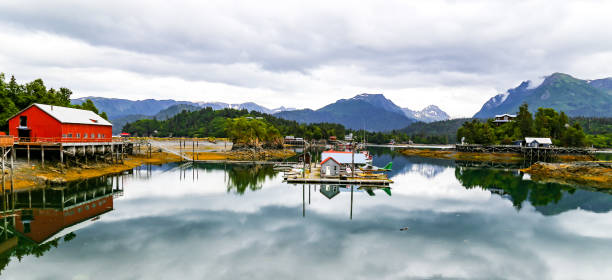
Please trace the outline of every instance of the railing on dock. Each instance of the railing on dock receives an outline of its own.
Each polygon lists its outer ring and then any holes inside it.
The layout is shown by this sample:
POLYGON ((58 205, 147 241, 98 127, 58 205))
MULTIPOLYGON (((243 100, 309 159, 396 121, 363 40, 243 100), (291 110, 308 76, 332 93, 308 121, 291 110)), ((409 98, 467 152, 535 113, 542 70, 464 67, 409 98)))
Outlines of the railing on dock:
POLYGON ((585 155, 592 154, 595 150, 590 148, 570 147, 556 147, 552 146, 546 147, 530 147, 511 145, 488 145, 466 144, 456 145, 456 150, 462 152, 470 152, 493 153, 530 153, 540 151, 549 151, 553 152, 557 154, 576 154, 585 155))
POLYGON ((123 142, 126 140, 122 138, 111 137, 113 138, 75 138, 53 137, 14 137, 14 142, 19 144, 30 143, 102 143, 119 142, 123 142))
POLYGON ((4 147, 13 146, 14 142, 14 137, 9 135, 0 135, 0 147, 4 147))
POLYGON ((456 150, 460 152, 483 153, 513 153, 520 154, 525 159, 531 162, 536 161, 551 161, 556 159, 558 155, 593 155, 596 149, 573 147, 556 147, 552 146, 542 147, 530 147, 510 145, 485 145, 463 144, 461 145, 456 145, 456 150))

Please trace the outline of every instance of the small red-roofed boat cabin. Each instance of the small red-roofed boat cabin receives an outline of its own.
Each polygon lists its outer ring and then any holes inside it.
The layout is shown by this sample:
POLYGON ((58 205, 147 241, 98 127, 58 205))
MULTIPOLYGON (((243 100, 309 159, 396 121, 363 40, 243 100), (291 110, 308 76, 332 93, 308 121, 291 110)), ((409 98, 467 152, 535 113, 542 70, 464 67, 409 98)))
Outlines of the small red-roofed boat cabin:
POLYGON ((51 105, 39 104, 36 103, 29 106, 9 119, 9 135, 19 138, 19 142, 112 142, 112 124, 95 113, 91 111, 51 105))

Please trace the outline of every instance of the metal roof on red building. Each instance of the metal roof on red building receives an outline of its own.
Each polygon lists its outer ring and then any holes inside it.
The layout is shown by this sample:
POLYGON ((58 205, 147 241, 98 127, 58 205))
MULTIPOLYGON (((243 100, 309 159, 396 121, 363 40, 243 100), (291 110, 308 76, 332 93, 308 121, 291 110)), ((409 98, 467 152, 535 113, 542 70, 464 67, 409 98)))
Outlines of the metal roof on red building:
POLYGON ((11 119, 20 114, 24 111, 28 109, 33 106, 37 107, 61 123, 83 124, 94 125, 109 126, 113 126, 110 122, 104 119, 92 111, 72 108, 59 106, 42 104, 34 103, 21 111, 9 119, 11 119))

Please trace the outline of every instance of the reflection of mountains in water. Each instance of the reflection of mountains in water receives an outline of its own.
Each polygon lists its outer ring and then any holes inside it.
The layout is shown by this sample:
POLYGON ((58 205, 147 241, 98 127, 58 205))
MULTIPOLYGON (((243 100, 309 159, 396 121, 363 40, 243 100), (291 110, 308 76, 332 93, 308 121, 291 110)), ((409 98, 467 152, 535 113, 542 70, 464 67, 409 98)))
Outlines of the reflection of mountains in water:
POLYGON ((440 159, 412 156, 408 156, 392 151, 387 148, 373 148, 368 149, 373 156, 373 165, 378 166, 383 166, 390 162, 393 162, 393 167, 392 171, 388 172, 390 178, 411 172, 416 172, 428 178, 433 178, 446 169, 454 166, 454 161, 445 159, 440 159))
POLYGON ((455 170, 455 175, 465 188, 469 189, 478 187, 511 200, 516 209, 520 209, 525 201, 527 201, 534 206, 537 211, 545 215, 555 215, 567 211, 580 208, 588 211, 600 213, 612 210, 612 196, 609 192, 582 189, 578 189, 573 186, 554 183, 539 183, 529 180, 524 180, 522 172, 516 171, 508 171, 493 169, 471 168, 457 167, 455 170))

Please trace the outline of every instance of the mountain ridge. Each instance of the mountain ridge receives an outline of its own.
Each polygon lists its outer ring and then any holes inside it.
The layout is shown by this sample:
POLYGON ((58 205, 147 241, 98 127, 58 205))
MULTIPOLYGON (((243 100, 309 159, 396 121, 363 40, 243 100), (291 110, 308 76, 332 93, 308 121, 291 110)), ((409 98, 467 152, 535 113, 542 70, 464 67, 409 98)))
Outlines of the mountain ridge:
POLYGON ((520 105, 526 103, 530 106, 531 112, 536 111, 538 107, 552 108, 558 111, 564 111, 568 116, 573 117, 583 116, 588 117, 612 117, 612 78, 608 78, 593 80, 582 80, 563 73, 553 73, 545 78, 541 84, 536 87, 532 87, 532 81, 524 81, 518 86, 503 93, 497 95, 488 100, 482 107, 480 111, 475 114, 473 118, 491 118, 499 114, 517 112, 520 105))
POLYGON ((386 131, 403 128, 416 121, 407 117, 401 108, 385 97, 381 94, 372 94, 362 93, 352 98, 346 99, 340 99, 317 110, 307 109, 292 111, 283 111, 273 115, 288 120, 293 120, 302 123, 315 123, 324 122, 341 124, 348 128, 355 129, 365 129, 369 131, 386 131))

